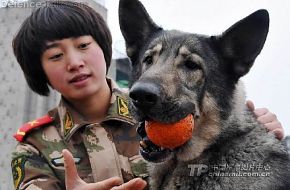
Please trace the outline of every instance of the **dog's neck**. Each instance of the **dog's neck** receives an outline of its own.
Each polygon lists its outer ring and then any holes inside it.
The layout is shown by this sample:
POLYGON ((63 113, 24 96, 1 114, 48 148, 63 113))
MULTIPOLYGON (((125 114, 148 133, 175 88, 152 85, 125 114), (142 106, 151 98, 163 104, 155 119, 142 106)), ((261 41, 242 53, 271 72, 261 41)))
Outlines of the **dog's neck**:
POLYGON ((244 85, 242 81, 240 81, 236 84, 236 88, 233 94, 232 101, 232 108, 228 118, 227 119, 222 121, 222 129, 221 131, 223 139, 219 139, 218 137, 217 141, 221 143, 225 140, 241 136, 255 128, 255 124, 254 126, 253 123, 257 123, 255 120, 254 113, 252 113, 246 105, 246 94, 244 89, 245 89, 244 85))
POLYGON ((241 80, 236 84, 236 88, 233 94, 233 98, 232 99, 233 105, 232 114, 229 114, 234 116, 241 121, 243 120, 244 116, 245 109, 247 109, 245 104, 246 100, 246 96, 244 84, 241 80))

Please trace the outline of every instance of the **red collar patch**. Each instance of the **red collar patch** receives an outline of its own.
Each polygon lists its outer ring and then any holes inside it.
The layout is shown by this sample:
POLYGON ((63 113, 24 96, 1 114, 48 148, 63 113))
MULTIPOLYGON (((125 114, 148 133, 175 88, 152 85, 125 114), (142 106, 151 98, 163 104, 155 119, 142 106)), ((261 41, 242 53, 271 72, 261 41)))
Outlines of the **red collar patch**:
POLYGON ((13 135, 16 140, 20 142, 22 142, 26 134, 31 130, 35 128, 37 128, 45 124, 49 123, 53 121, 53 118, 48 115, 46 115, 42 117, 35 120, 29 122, 25 124, 20 128, 19 128, 17 132, 13 135))

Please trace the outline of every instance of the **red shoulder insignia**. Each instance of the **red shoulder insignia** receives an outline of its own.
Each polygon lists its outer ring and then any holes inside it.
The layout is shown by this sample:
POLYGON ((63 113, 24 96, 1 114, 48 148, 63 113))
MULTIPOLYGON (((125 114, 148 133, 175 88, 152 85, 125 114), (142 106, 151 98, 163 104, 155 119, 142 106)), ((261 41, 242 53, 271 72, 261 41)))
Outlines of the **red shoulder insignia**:
POLYGON ((46 115, 42 117, 35 120, 29 122, 25 124, 20 128, 19 128, 17 132, 13 135, 16 140, 20 142, 22 142, 26 134, 31 130, 35 128, 37 128, 45 124, 49 123, 53 121, 53 118, 48 115, 46 115))

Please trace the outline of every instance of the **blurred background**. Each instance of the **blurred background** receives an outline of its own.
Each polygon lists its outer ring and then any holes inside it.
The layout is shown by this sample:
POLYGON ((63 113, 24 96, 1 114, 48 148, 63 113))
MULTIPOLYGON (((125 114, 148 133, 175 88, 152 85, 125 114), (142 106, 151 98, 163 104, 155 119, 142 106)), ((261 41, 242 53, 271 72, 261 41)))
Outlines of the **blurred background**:
MULTIPOLYGON (((194 33, 200 33, 210 35, 219 34, 236 22, 257 10, 262 8, 268 10, 270 15, 270 28, 267 40, 263 50, 257 59, 249 74, 243 78, 246 87, 247 95, 247 99, 253 100, 257 107, 267 107, 270 111, 275 113, 285 129, 286 135, 290 135, 290 119, 289 115, 290 111, 290 22, 290 1, 286 0, 238 0, 234 1, 228 0, 221 0, 217 1, 207 0, 200 1, 194 0, 141 0, 154 21, 165 29, 177 29, 194 33)), ((13 189, 10 165, 11 160, 10 155, 16 144, 12 136, 22 124, 39 117, 46 113, 50 109, 57 105, 59 98, 58 93, 52 93, 49 97, 45 98, 34 94, 28 87, 26 83, 22 72, 16 61, 12 52, 11 41, 23 21, 37 5, 38 0, 26 1, 8 0, 0 0, 0 107, 0 190, 13 189)), ((113 37, 113 60, 109 75, 116 80, 121 87, 127 87, 129 78, 130 68, 125 52, 124 41, 119 29, 118 16, 118 0, 81 0, 80 2, 87 3, 103 15, 107 21, 113 37)))

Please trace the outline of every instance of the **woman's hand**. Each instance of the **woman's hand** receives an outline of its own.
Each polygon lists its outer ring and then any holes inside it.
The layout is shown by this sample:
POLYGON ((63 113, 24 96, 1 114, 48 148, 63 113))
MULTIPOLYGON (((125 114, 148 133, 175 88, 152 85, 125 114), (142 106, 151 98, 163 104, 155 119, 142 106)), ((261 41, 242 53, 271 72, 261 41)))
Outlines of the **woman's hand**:
POLYGON ((104 180, 100 182, 92 183, 87 183, 80 178, 77 172, 77 171, 73 158, 72 154, 66 149, 65 148, 62 152, 64 158, 65 176, 65 180, 66 190, 142 190, 146 187, 146 182, 140 178, 136 178, 126 183, 122 184, 122 180, 118 177, 114 177, 104 180))
POLYGON ((246 103, 247 107, 252 111, 253 111, 258 121, 259 122, 265 126, 269 131, 272 131, 275 135, 277 139, 282 140, 284 137, 284 130, 281 124, 274 113, 272 113, 266 108, 259 108, 255 109, 254 103, 252 101, 248 100, 246 103))

